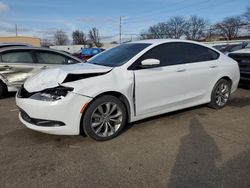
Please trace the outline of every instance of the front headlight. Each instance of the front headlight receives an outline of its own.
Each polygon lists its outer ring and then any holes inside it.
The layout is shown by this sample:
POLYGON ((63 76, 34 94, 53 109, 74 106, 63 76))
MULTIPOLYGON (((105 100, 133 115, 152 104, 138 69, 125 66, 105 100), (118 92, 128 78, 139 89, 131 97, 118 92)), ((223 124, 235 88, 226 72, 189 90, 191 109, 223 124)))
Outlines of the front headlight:
POLYGON ((32 95, 30 98, 31 99, 39 100, 44 101, 54 101, 59 100, 63 98, 71 91, 73 91, 73 88, 63 87, 64 86, 59 86, 59 87, 48 89, 38 92, 32 95))

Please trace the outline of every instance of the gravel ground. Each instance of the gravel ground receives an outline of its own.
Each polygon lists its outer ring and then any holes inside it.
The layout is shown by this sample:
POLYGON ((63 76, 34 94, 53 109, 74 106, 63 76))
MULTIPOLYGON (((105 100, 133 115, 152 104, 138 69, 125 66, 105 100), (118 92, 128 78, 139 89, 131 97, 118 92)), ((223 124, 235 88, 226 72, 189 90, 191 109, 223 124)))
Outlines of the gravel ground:
POLYGON ((0 187, 26 187, 85 187, 186 187, 194 188, 199 187, 216 187, 233 188, 250 187, 250 90, 244 89, 239 89, 233 95, 227 107, 218 111, 202 106, 171 113, 148 119, 129 125, 128 129, 118 137, 110 141, 102 142, 97 142, 87 137, 79 136, 56 136, 39 133, 28 129, 21 124, 18 119, 18 113, 13 95, 0 101, 0 187))

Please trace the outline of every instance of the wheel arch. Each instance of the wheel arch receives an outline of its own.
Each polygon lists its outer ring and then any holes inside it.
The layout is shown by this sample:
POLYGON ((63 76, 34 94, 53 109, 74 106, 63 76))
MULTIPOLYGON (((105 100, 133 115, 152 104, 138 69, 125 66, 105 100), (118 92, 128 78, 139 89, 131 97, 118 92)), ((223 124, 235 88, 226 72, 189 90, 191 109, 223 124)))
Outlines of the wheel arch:
MULTIPOLYGON (((124 106, 126 110, 128 122, 130 122, 131 114, 131 109, 129 101, 125 95, 119 92, 115 91, 106 91, 108 92, 104 92, 99 94, 92 99, 88 105, 90 104, 98 98, 99 98, 106 95, 110 95, 115 97, 119 99, 120 99, 124 106)), ((85 134, 82 125, 81 127, 85 113, 86 110, 84 110, 84 112, 82 114, 80 123, 79 127, 80 125, 80 134, 85 134)), ((87 107, 88 109, 88 106, 87 107)))
POLYGON ((228 76, 224 76, 220 78, 220 80, 219 78, 217 82, 222 79, 224 79, 228 81, 232 84, 233 83, 232 79, 228 76))

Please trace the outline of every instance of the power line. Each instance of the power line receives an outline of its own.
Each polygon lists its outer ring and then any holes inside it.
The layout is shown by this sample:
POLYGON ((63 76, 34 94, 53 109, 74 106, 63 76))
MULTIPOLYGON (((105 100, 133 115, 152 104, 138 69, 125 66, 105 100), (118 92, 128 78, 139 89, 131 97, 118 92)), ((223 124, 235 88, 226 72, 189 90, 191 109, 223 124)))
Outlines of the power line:
POLYGON ((119 42, 121 45, 121 39, 122 41, 121 37, 122 33, 121 34, 122 30, 121 32, 122 24, 122 17, 120 15, 120 19, 119 30, 119 42))
POLYGON ((15 32, 17 38, 18 35, 17 24, 15 24, 15 32))
MULTIPOLYGON (((150 13, 146 16, 142 17, 138 19, 131 19, 131 22, 129 23, 137 23, 148 22, 149 19, 154 18, 154 19, 157 18, 157 19, 160 18, 158 19, 164 18, 164 19, 166 18, 161 15, 158 14, 161 12, 157 11, 158 15, 151 17, 153 16, 151 16, 153 12, 150 13)), ((189 7, 193 8, 195 6, 193 5, 198 5, 202 4, 203 5, 211 1, 213 1, 217 2, 217 0, 205 0, 207 1, 198 3, 196 2, 183 7, 178 9, 174 9, 174 11, 172 8, 172 11, 167 11, 167 13, 171 13, 185 10, 187 8, 191 8, 189 7)), ((165 11, 168 9, 163 10, 165 11)))
MULTIPOLYGON (((200 30, 204 32, 209 31, 216 31, 220 29, 216 28, 212 27, 214 26, 209 26, 205 29, 200 30)), ((235 25, 233 26, 238 27, 242 28, 250 26, 250 23, 241 23, 243 24, 235 25)), ((123 35, 127 35, 129 36, 133 35, 134 36, 138 36, 144 33, 123 33, 123 35)), ((158 33, 156 34, 161 36, 163 35, 166 35, 166 33, 158 33)), ((144 34, 147 35, 147 33, 144 34)), ((149 35, 151 35, 150 32, 149 35)), ((154 35, 153 33, 152 35, 154 35)))

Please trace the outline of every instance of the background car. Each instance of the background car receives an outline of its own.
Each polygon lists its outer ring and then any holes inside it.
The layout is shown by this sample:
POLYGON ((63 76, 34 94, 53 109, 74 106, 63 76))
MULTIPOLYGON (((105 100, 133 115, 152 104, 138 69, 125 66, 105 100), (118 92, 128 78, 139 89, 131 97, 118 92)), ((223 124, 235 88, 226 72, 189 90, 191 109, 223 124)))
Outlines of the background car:
POLYGON ((213 49, 196 42, 181 40, 172 40, 147 40, 123 44, 104 52, 99 55, 92 58, 86 63, 75 65, 42 71, 27 80, 16 96, 16 101, 17 105, 20 109, 20 119, 28 128, 45 133, 64 135, 76 135, 83 131, 89 136, 94 139, 102 141, 113 138, 121 132, 127 122, 132 122, 153 116, 198 105, 208 103, 211 108, 218 109, 223 108, 227 103, 230 97, 230 94, 236 90, 239 82, 239 69, 236 61, 213 49))
POLYGON ((212 47, 214 48, 225 54, 227 54, 231 52, 246 48, 246 47, 248 44, 247 42, 244 42, 235 44, 219 45, 216 45, 212 47))
POLYGON ((61 66, 70 64, 81 63, 81 60, 68 54, 54 50, 49 49, 45 48, 38 48, 23 46, 13 46, 9 48, 0 48, 0 97, 2 97, 9 91, 16 91, 24 82, 28 77, 41 70, 57 66, 61 66))
POLYGON ((240 80, 241 84, 244 84, 250 86, 250 44, 244 49, 238 50, 234 52, 228 54, 228 56, 232 58, 237 61, 240 69, 240 80))
POLYGON ((0 49, 3 48, 10 47, 14 47, 23 46, 32 47, 32 45, 23 43, 0 43, 0 49))
POLYGON ((73 54, 73 56, 75 56, 85 61, 86 61, 92 57, 104 51, 104 49, 98 48, 84 48, 82 49, 78 52, 73 54))

